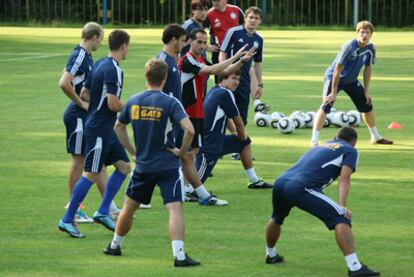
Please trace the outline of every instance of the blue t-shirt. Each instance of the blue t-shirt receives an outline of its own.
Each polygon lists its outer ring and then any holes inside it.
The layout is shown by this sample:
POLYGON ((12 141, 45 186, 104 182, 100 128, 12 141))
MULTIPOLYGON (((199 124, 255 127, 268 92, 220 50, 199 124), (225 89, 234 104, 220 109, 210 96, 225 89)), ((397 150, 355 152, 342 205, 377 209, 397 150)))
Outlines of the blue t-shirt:
POLYGON ((234 118, 240 115, 235 101, 233 93, 228 89, 218 86, 216 86, 208 92, 204 101, 204 110, 205 114, 204 123, 204 142, 201 152, 214 156, 222 152, 224 144, 225 132, 228 118, 234 118))
MULTIPOLYGON (((71 54, 68 59, 65 70, 74 77, 72 85, 76 93, 80 95, 81 90, 92 68, 93 64, 93 60, 91 55, 83 48, 78 44, 73 50, 71 54)), ((76 117, 81 117, 85 116, 87 112, 78 106, 75 102, 71 101, 66 110, 66 112, 76 117)))
POLYGON ((263 38, 256 32, 251 35, 245 30, 244 26, 238 26, 229 29, 226 34, 220 49, 220 51, 227 53, 227 57, 231 57, 241 48, 246 44, 248 44, 245 50, 247 51, 251 49, 252 47, 256 47, 256 53, 254 57, 241 67, 240 71, 241 71, 240 86, 245 87, 250 87, 250 69, 252 64, 252 60, 259 63, 263 61, 263 38))
MULTIPOLYGON (((190 34, 194 29, 199 29, 204 30, 204 26, 199 24, 192 19, 191 18, 187 20, 180 26, 187 31, 187 41, 190 34)), ((180 56, 180 57, 184 56, 190 49, 190 45, 188 43, 181 49, 180 56)), ((204 51, 202 55, 207 61, 206 51, 204 51)))
POLYGON ((279 178, 284 178, 302 183, 305 187, 323 189, 339 177, 343 165, 351 167, 355 171, 358 158, 358 153, 356 149, 346 142, 342 140, 336 140, 334 141, 329 141, 322 145, 314 147, 304 154, 294 166, 282 174, 279 178))
POLYGON ((181 92, 181 78, 176 59, 164 51, 161 51, 156 57, 166 62, 168 66, 168 73, 166 82, 162 91, 168 95, 173 96, 181 102, 182 97, 181 92))
POLYGON ((136 148, 136 160, 135 173, 142 173, 164 171, 180 167, 180 160, 165 148, 174 148, 175 144, 172 129, 173 123, 178 123, 187 116, 183 107, 177 99, 159 91, 144 91, 129 98, 118 118, 121 123, 127 124, 131 123, 134 135, 134 139, 136 148))
POLYGON ((334 60, 330 67, 328 67, 325 73, 325 79, 332 79, 335 68, 337 63, 338 63, 344 66, 344 68, 340 75, 340 79, 341 83, 346 84, 352 83, 357 81, 359 73, 361 69, 364 65, 371 66, 375 64, 376 58, 376 49, 372 43, 367 44, 363 49, 359 47, 357 39, 353 39, 342 46, 340 51, 334 60))
POLYGON ((88 119, 86 123, 86 134, 104 137, 114 136, 115 134, 113 128, 116 120, 117 112, 114 112, 109 109, 107 99, 109 94, 116 95, 120 100, 123 83, 123 73, 117 61, 111 57, 105 57, 100 60, 94 65, 90 74, 84 86, 90 91, 90 99, 88 113, 88 119))

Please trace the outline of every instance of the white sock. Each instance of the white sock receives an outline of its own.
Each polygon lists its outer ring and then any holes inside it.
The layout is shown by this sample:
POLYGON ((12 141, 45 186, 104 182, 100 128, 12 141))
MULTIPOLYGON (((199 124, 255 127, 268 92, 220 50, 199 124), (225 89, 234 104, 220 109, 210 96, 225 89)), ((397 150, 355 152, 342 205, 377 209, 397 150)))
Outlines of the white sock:
POLYGON ((121 246, 123 241, 125 237, 126 236, 120 236, 115 233, 114 232, 114 236, 112 241, 111 244, 110 248, 114 249, 118 247, 119 246, 121 246))
POLYGON ((357 257, 356 253, 353 253, 346 256, 345 257, 346 262, 348 267, 350 271, 355 271, 359 270, 362 266, 357 257))
POLYGON ((196 188, 195 189, 196 192, 198 196, 202 199, 208 199, 206 198, 210 197, 210 193, 205 189, 204 185, 202 185, 196 188))
POLYGON ((371 139, 377 141, 381 139, 382 139, 382 135, 381 137, 376 127, 371 127, 373 128, 368 128, 371 135, 371 139))
POLYGON ((276 248, 274 247, 270 247, 266 246, 266 255, 270 257, 275 257, 277 253, 276 248))
POLYGON ((259 177, 257 175, 253 167, 252 168, 246 169, 246 173, 248 178, 251 183, 255 183, 255 182, 259 181, 259 177))
POLYGON ((173 240, 172 243, 173 254, 177 259, 178 260, 184 260, 185 258, 184 245, 184 241, 180 240, 173 240))
POLYGON ((320 131, 319 131, 315 129, 313 129, 312 134, 311 143, 318 143, 318 142, 320 131))
POLYGON ((110 205, 110 210, 111 212, 118 211, 119 210, 117 206, 113 200, 110 205))
POLYGON ((253 103, 254 103, 254 106, 256 109, 257 105, 258 105, 262 103, 263 102, 259 99, 255 99, 253 103))
POLYGON ((189 184, 185 184, 184 187, 184 192, 187 193, 192 193, 194 190, 191 184, 187 183, 189 184))

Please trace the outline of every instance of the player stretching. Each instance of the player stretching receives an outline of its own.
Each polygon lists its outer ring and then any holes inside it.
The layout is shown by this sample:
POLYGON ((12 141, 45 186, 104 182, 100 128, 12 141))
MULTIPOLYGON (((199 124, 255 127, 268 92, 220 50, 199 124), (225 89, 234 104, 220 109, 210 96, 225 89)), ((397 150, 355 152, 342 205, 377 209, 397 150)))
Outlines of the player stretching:
POLYGON ((116 229, 112 242, 104 249, 104 253, 110 255, 121 255, 121 244, 131 227, 135 211, 139 208, 140 203, 150 204, 151 199, 155 185, 159 186, 164 203, 169 215, 169 233, 172 243, 174 262, 174 266, 179 267, 200 265, 200 263, 191 259, 184 251, 184 224, 182 204, 183 198, 183 182, 179 158, 187 154, 194 133, 194 129, 180 102, 176 98, 167 95, 161 91, 167 78, 168 66, 164 61, 157 59, 150 59, 145 66, 145 75, 147 82, 147 90, 131 97, 125 105, 115 125, 116 135, 131 155, 135 157, 136 164, 133 175, 126 191, 125 202, 117 222, 116 229), (179 124, 184 131, 181 149, 175 148, 172 124, 179 124), (135 147, 130 142, 126 127, 131 122, 134 135, 135 147))
MULTIPOLYGON (((72 100, 64 112, 64 122, 66 129, 66 141, 67 151, 72 156, 68 179, 69 197, 71 197, 74 186, 81 176, 83 168, 85 147, 84 136, 84 126, 86 119, 89 104, 80 98, 80 93, 84 83, 88 77, 90 71, 93 65, 93 61, 91 52, 95 51, 100 47, 104 32, 102 28, 98 23, 90 22, 83 27, 82 34, 82 42, 74 48, 67 62, 66 67, 59 81, 59 85, 63 92, 72 100)), ((75 215, 75 222, 82 223, 92 223, 93 219, 89 217, 79 208, 75 215)), ((106 175, 104 171, 96 181, 99 192, 103 195, 105 189, 106 175)))
POLYGON ((197 167, 202 182, 205 182, 220 157, 230 153, 239 153, 241 157, 241 161, 246 172, 249 181, 248 188, 253 189, 263 189, 272 188, 272 185, 266 183, 257 176, 252 161, 250 144, 251 142, 250 138, 246 135, 243 121, 236 105, 233 93, 239 84, 240 78, 240 71, 230 74, 222 74, 218 75, 219 85, 208 92, 204 104, 205 117, 204 130, 204 143, 197 156, 197 167), (230 135, 224 135, 228 121, 235 125, 236 132, 230 135))
POLYGON ((108 56, 98 61, 94 66, 81 92, 81 96, 89 100, 88 119, 86 123, 86 130, 85 135, 86 143, 84 173, 77 183, 74 188, 69 206, 64 216, 60 221, 58 226, 60 230, 66 232, 71 236, 77 238, 81 238, 85 237, 77 228, 73 221, 74 215, 80 204, 86 196, 91 186, 97 179, 102 169, 103 165, 114 165, 116 169, 109 179, 106 186, 105 193, 98 211, 93 216, 94 221, 103 225, 107 228, 113 231, 115 228, 115 224, 109 216, 109 211, 110 205, 126 176, 130 170, 130 164, 126 152, 118 140, 113 129, 116 119, 117 112, 121 111, 123 104, 120 100, 123 83, 123 73, 118 64, 126 57, 128 50, 130 37, 125 31, 119 30, 114 30, 109 36, 108 40, 110 52, 108 56))
POLYGON ((358 158, 358 153, 355 147, 357 140, 357 133, 352 127, 345 127, 339 130, 334 140, 313 148, 304 154, 295 165, 280 176, 274 184, 272 200, 273 206, 273 214, 267 225, 266 236, 266 264, 274 264, 283 262, 284 258, 277 253, 275 246, 281 233, 281 226, 291 210, 295 206, 317 217, 324 222, 329 230, 335 230, 335 235, 338 246, 342 251, 349 269, 348 276, 380 276, 378 272, 373 271, 359 261, 355 252, 355 247, 351 227, 352 212, 346 206, 347 197, 349 192, 351 174, 355 171, 358 158), (321 191, 338 178, 339 205, 321 191))
POLYGON ((311 141, 311 145, 314 146, 318 144, 319 135, 327 115, 336 101, 337 93, 343 89, 350 97, 359 112, 363 113, 363 119, 371 135, 371 143, 375 144, 393 144, 393 141, 383 138, 379 133, 376 126, 375 116, 373 109, 372 98, 370 94, 369 88, 372 72, 372 66, 375 62, 376 58, 376 50, 370 39, 374 30, 374 26, 369 21, 361 21, 356 25, 357 38, 353 39, 342 46, 341 50, 330 67, 326 70, 323 91, 323 102, 315 117, 311 141), (364 67, 363 76, 363 86, 358 80, 359 71, 364 67))

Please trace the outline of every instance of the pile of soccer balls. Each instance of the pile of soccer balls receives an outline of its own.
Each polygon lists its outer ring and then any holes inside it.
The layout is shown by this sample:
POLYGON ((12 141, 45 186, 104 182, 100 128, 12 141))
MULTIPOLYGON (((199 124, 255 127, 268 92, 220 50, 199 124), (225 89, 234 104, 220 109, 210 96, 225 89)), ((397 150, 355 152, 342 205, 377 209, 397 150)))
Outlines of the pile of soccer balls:
MULTIPOLYGON (((270 126, 273 128, 278 129, 281 133, 286 134, 292 133, 295 129, 304 128, 312 128, 313 124, 316 114, 315 112, 309 112, 295 111, 288 116, 280 112, 274 112, 271 114, 269 114, 258 112, 255 115, 254 120, 257 126, 261 127, 265 127, 270 126)), ((360 125, 361 121, 361 116, 359 112, 355 110, 352 110, 348 112, 338 111, 332 108, 326 119, 324 123, 324 127, 329 127, 333 125, 337 127, 342 127, 349 126, 356 127, 360 125)))

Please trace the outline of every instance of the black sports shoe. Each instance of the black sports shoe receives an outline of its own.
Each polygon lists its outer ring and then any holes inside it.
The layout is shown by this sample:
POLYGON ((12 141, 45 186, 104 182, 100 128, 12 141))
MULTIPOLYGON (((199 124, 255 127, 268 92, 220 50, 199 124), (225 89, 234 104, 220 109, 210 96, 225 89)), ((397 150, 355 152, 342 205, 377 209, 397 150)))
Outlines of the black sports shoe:
POLYGON ((107 255, 117 256, 121 256, 122 255, 120 246, 116 246, 118 247, 114 249, 112 248, 111 247, 111 243, 109 243, 109 245, 105 248, 103 249, 103 253, 107 255))
POLYGON ((259 104, 255 106, 254 111, 257 112, 268 113, 266 112, 270 111, 271 108, 272 107, 264 103, 259 103, 259 104))
POLYGON ((260 181, 256 181, 258 182, 248 184, 248 188, 251 189, 269 189, 273 188, 273 185, 267 183, 260 179, 258 180, 260 181))
POLYGON ((270 257, 268 254, 266 257, 266 264, 270 264, 283 263, 284 261, 284 257, 278 254, 277 253, 274 257, 270 257))
POLYGON ((372 270, 365 265, 362 264, 362 266, 359 270, 355 271, 352 271, 348 270, 348 276, 380 276, 380 273, 372 270))
POLYGON ((185 193, 184 201, 187 202, 198 202, 199 198, 197 193, 194 191, 190 193, 185 193))
POLYGON ((174 262, 174 266, 177 267, 183 267, 196 266, 201 265, 201 263, 192 259, 186 254, 185 255, 185 259, 183 260, 178 260, 175 258, 174 262))

